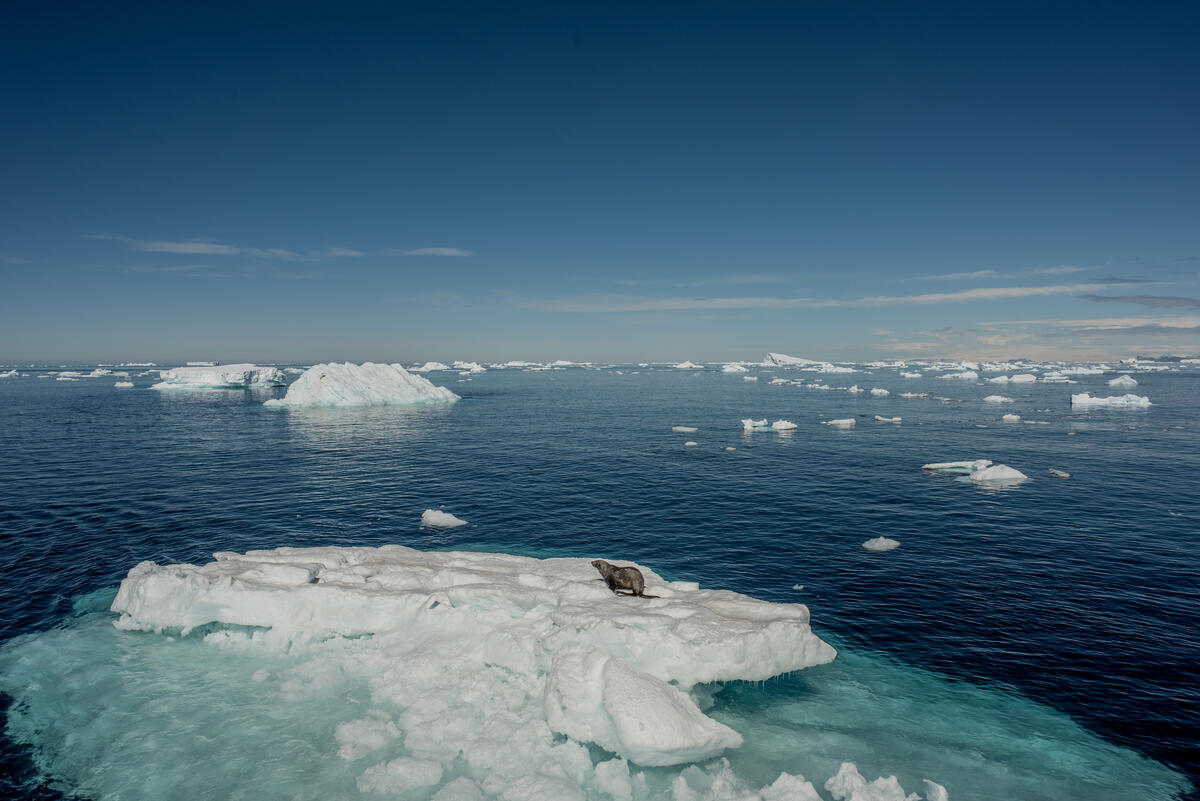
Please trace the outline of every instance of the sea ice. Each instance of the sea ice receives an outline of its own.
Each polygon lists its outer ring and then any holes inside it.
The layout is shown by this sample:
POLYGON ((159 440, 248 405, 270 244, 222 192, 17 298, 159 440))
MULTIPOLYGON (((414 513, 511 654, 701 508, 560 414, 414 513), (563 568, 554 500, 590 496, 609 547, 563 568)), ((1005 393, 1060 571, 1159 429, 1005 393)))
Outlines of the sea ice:
POLYGON ((794 423, 787 420, 780 419, 773 422, 771 427, 776 431, 790 431, 795 430, 799 427, 794 423))
POLYGON ((879 552, 892 550, 900 546, 900 542, 896 540, 880 536, 867 540, 861 546, 867 550, 879 552))
POLYGON ((1012 403, 1013 399, 1005 396, 997 395, 990 395, 982 399, 986 402, 991 403, 1012 403))
POLYGON ((410 369, 409 372, 418 372, 422 373, 434 371, 448 371, 452 368, 443 363, 435 361, 429 361, 418 367, 416 366, 410 369))
POLYGON ((1068 472, 1052 468, 1049 469, 1049 474, 1053 477, 1061 479, 1070 479, 1072 475, 1068 472))
POLYGON ((901 376, 907 379, 919 378, 922 377, 922 373, 918 372, 902 372, 901 376))
POLYGON ((16 369, 12 369, 4 372, 0 372, 0 379, 14 378, 18 376, 18 373, 16 369))
POLYGON ((685 447, 694 447, 698 446, 698 442, 689 440, 690 441, 685 441, 684 446, 685 447))
POLYGON ((929 463, 922 466, 922 470, 933 472, 939 472, 959 474, 969 474, 988 467, 993 464, 991 460, 983 459, 976 460, 955 461, 936 463, 929 463))
POLYGON ((977 372, 969 370, 962 371, 953 373, 949 373, 938 376, 939 379, 954 379, 972 381, 978 380, 979 376, 977 372))
POLYGON ((161 382, 152 385, 152 389, 206 389, 272 387, 286 384, 286 375, 279 369, 272 367, 262 367, 252 364, 233 364, 217 366, 192 366, 169 369, 160 372, 161 382))
POLYGON ((457 401, 459 396, 447 389, 434 385, 422 376, 412 375, 398 364, 376 364, 368 362, 360 365, 347 362, 314 365, 289 386, 284 398, 265 401, 264 406, 308 407, 406 405, 457 401))
POLYGON ((468 521, 462 520, 454 515, 440 510, 432 509, 427 509, 422 513, 421 524, 424 527, 443 528, 453 528, 466 525, 468 521))
POLYGON ((1027 479, 1026 475, 1015 469, 1003 464, 998 464, 972 472, 970 475, 972 480, 976 482, 993 483, 1018 483, 1027 479))
POLYGON ((131 382, 127 381, 118 381, 114 383, 114 388, 131 388, 135 385, 131 382))
POLYGON ((1010 413, 1002 416, 1002 421, 1007 422, 1019 422, 1021 419, 1020 415, 1010 413))
POLYGON ((1127 374, 1124 374, 1107 382, 1109 386, 1118 389, 1131 389, 1139 385, 1137 381, 1127 374))
POLYGON ((920 398, 924 398, 928 396, 927 393, 916 393, 906 392, 904 393, 900 393, 898 397, 909 399, 920 398))
POLYGON ((856 424, 856 420, 853 418, 846 418, 842 419, 835 419, 826 421, 822 421, 822 424, 838 428, 853 428, 856 424))
POLYGON ((741 420, 743 427, 743 431, 766 430, 768 427, 768 419, 755 420, 750 418, 746 418, 741 420))
POLYGON ((673 426, 671 430, 678 433, 694 433, 698 431, 698 427, 685 426, 679 425, 681 426, 673 426))
POLYGON ((690 361, 685 361, 674 365, 675 368, 680 369, 703 369, 704 365, 700 364, 696 364, 690 361))
POLYGON ((1035 375, 1027 373, 1021 374, 1013 375, 1010 380, 1013 383, 1034 383, 1038 380, 1035 375))
POLYGON ((853 385, 845 390, 852 394, 859 394, 865 391, 857 385, 853 385))
POLYGON ((882 423, 900 423, 903 419, 900 417, 888 417, 877 415, 875 415, 875 421, 882 423))
POLYGON ((727 373, 744 373, 748 372, 747 368, 741 364, 733 363, 723 365, 722 372, 727 373))
POLYGON ((743 380, 749 382, 758 382, 758 376, 743 376, 743 380))
POLYGON ((1006 375, 997 376, 985 380, 990 383, 1001 384, 1007 384, 1011 379, 1006 375))
POLYGON ((887 396, 891 394, 887 389, 877 388, 872 388, 870 391, 871 394, 875 396, 887 396))
POLYGON ((1146 408, 1152 405, 1147 397, 1130 394, 1113 397, 1093 397, 1086 393, 1071 395, 1071 403, 1073 407, 1090 408, 1100 408, 1104 407, 1119 408, 1146 408))

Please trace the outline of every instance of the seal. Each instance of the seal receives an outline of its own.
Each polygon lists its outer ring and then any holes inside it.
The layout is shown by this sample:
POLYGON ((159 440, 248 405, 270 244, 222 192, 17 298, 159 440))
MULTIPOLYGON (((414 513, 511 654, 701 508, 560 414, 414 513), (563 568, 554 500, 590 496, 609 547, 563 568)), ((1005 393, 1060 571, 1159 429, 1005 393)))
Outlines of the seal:
POLYGON ((644 594, 644 577, 638 568, 630 566, 614 566, 603 559, 592 560, 591 565, 597 569, 609 588, 616 594, 650 598, 658 598, 658 596, 644 594), (627 589, 631 592, 619 592, 618 589, 627 589))

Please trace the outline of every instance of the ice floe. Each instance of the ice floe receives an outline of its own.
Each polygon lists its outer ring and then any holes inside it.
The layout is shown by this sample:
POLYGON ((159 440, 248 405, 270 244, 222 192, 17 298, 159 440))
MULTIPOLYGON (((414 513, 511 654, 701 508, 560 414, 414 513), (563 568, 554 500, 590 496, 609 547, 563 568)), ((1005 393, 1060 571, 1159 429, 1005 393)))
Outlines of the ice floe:
POLYGON ((901 376, 907 379, 913 379, 922 377, 922 373, 918 372, 902 372, 901 376))
POLYGON ((1020 415, 1010 413, 1002 416, 1002 421, 1007 422, 1020 422, 1021 420, 1020 415))
POLYGON ((875 415, 875 421, 882 423, 901 423, 902 419, 901 417, 888 417, 879 415, 875 415))
POLYGON ((1025 474, 1004 464, 997 464, 970 473, 971 479, 976 482, 985 483, 1018 483, 1028 478, 1025 474))
POLYGON ((1091 396, 1087 393, 1071 395, 1071 403, 1073 407, 1088 408, 1147 408, 1152 405, 1148 397, 1128 394, 1122 396, 1098 397, 1091 396))
POLYGON ((886 396, 890 395, 889 390, 881 388, 872 388, 869 393, 875 396, 886 396))
POLYGON ((970 370, 961 371, 953 373, 949 373, 938 376, 939 379, 948 380, 958 380, 973 381, 978 380, 979 376, 977 372, 970 370))
POLYGON ((969 474, 988 467, 994 463, 990 460, 984 459, 979 459, 975 460, 955 461, 933 463, 929 463, 922 466, 922 470, 933 472, 939 472, 959 474, 969 474))
POLYGON ((0 379, 14 378, 18 376, 18 371, 15 369, 11 369, 11 370, 0 372, 0 379))
POLYGON ((675 364, 674 367, 678 369, 703 369, 704 365, 694 363, 690 361, 686 361, 679 363, 675 364))
POLYGON ((744 376, 742 380, 749 382, 758 382, 758 376, 744 376))
POLYGON ((173 389, 211 389, 246 388, 283 386, 287 381, 286 375, 276 367, 263 367, 253 364, 233 364, 229 365, 198 365, 174 368, 160 372, 161 381, 150 388, 162 390, 173 389))
POLYGON ((764 430, 768 430, 768 420, 764 418, 759 420, 755 420, 751 418, 746 418, 741 420, 744 431, 764 430))
POLYGON ((1127 374, 1124 374, 1116 378, 1112 379, 1107 382, 1108 386, 1118 389, 1131 389, 1139 385, 1137 381, 1127 374))
POLYGON ((881 536, 866 540, 862 543, 862 547, 867 550, 879 552, 892 550, 900 546, 900 541, 881 536))
MULTIPOLYGON (((506 719, 502 748, 535 749, 554 730, 580 744, 594 743, 640 765, 670 765, 710 758, 742 743, 740 734, 705 715, 688 692, 696 683, 762 679, 832 660, 837 652, 811 632, 806 606, 768 603, 726 590, 706 590, 691 582, 667 582, 648 568, 639 566, 655 599, 635 599, 610 593, 586 558, 537 559, 500 554, 418 551, 396 545, 377 548, 284 548, 244 553, 219 553, 206 565, 141 563, 129 571, 112 604, 118 629, 183 633, 210 624, 263 628, 280 641, 370 635, 407 656, 379 676, 381 694, 406 693, 412 671, 471 677, 467 696, 453 689, 450 708, 424 702, 398 720, 399 728, 369 718, 338 734, 347 757, 356 758, 379 740, 402 742, 413 754, 449 770, 457 760, 488 758, 471 745, 486 731, 452 733, 463 724, 464 704, 482 707, 468 713, 471 720, 506 719)), ((379 763, 359 777, 369 783, 395 772, 379 763)), ((519 770, 521 759, 504 760, 519 770)))
POLYGON ((360 365, 347 362, 314 365, 289 386, 284 398, 265 401, 265 406, 308 407, 406 405, 456 401, 460 397, 446 388, 435 386, 422 376, 413 375, 398 364, 378 364, 367 362, 360 365))
POLYGON ((729 364, 725 364, 722 368, 722 372, 727 373, 745 373, 749 370, 744 366, 737 363, 731 363, 729 364))
POLYGON ((845 418, 841 419, 836 419, 825 421, 821 421, 823 425, 839 428, 853 428, 856 424, 856 420, 853 418, 845 418))
POLYGON ((790 431, 795 430, 798 428, 797 424, 787 420, 780 419, 773 422, 770 426, 776 431, 790 431))
POLYGON ((698 446, 698 442, 690 440, 684 442, 684 447, 694 447, 698 446))
POLYGON ((1049 474, 1053 477, 1061 479, 1070 479, 1072 475, 1068 472, 1052 468, 1049 469, 1049 474))
POLYGON ((447 371, 451 369, 449 366, 443 363, 435 361, 426 361, 423 365, 410 368, 409 372, 418 372, 422 373, 436 371, 447 371))
POLYGON ((434 509, 427 509, 422 513, 421 522, 422 527, 443 528, 454 528, 469 524, 468 521, 463 520, 450 513, 434 509))
POLYGON ((114 383, 114 388, 131 388, 135 385, 131 382, 127 381, 118 381, 114 383))
POLYGON ((899 393, 899 397, 908 399, 923 398, 929 397, 927 393, 921 393, 906 392, 902 393, 899 393))
POLYGON ((681 433, 694 433, 700 430, 696 427, 678 425, 680 426, 674 426, 670 429, 674 432, 681 433))
POLYGON ((1014 402, 1012 398, 1000 395, 990 395, 982 399, 986 402, 999 404, 1000 403, 1010 403, 1014 402))

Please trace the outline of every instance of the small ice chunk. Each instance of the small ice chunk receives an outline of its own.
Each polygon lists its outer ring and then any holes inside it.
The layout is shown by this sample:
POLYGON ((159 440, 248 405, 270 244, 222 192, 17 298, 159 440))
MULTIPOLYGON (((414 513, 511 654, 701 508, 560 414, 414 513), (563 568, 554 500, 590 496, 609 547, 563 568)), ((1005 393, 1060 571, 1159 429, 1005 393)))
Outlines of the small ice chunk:
POLYGON ((772 423, 772 428, 777 431, 788 431, 795 430, 799 427, 794 423, 790 421, 781 419, 782 420, 777 420, 772 423))
POLYGON ((266 669, 259 669, 252 674, 251 679, 256 682, 262 682, 267 680, 271 675, 270 671, 266 669))
POLYGON ((982 399, 986 402, 991 403, 1012 403, 1014 399, 1001 395, 990 395, 982 399))
POLYGON ((884 417, 886 416, 875 415, 875 421, 882 423, 900 423, 902 419, 901 417, 884 417))
POLYGON ((441 528, 453 528, 466 525, 468 521, 462 520, 454 515, 440 510, 432 509, 428 509, 423 512, 421 519, 421 525, 424 527, 441 528))
POLYGON ((14 378, 18 376, 18 373, 16 369, 11 369, 11 370, 0 372, 0 379, 14 378))
POLYGON ((856 424, 856 420, 853 418, 845 418, 841 419, 836 419, 825 421, 821 421, 823 425, 839 428, 853 428, 856 424))
POLYGON ((1011 377, 1010 381, 1013 383, 1033 383, 1037 381, 1037 377, 1032 374, 1025 373, 1023 374, 1018 374, 1011 377))
POLYGON ((1152 405, 1147 397, 1130 394, 1112 397, 1093 397, 1086 393, 1071 395, 1071 402, 1073 407, 1090 408, 1146 408, 1152 405))
POLYGON ((906 392, 901 394, 900 392, 899 397, 909 399, 919 398, 923 398, 928 397, 928 393, 916 393, 906 392))
POLYGON ((865 549, 877 552, 889 551, 899 547, 901 542, 881 536, 866 540, 861 546, 865 549))
POLYGON ((671 430, 677 433, 694 433, 698 431, 698 427, 684 426, 673 426, 671 430))
POLYGON ((675 368, 680 369, 703 369, 704 365, 694 363, 690 361, 685 361, 674 365, 675 368))
POLYGON ((888 390, 881 388, 871 388, 870 393, 874 396, 887 396, 891 394, 888 390))
POLYGON ((1127 374, 1124 374, 1107 382, 1109 386, 1119 389, 1131 389, 1138 386, 1138 382, 1127 374))
POLYGON ((755 376, 745 376, 744 375, 743 380, 749 382, 757 382, 759 377, 755 376))
POLYGON ((725 446, 724 449, 725 451, 730 452, 736 451, 736 447, 732 446, 725 446))
POLYGON ((447 371, 451 369, 451 368, 443 363, 434 361, 428 361, 420 366, 415 366, 409 370, 412 372, 418 372, 447 371))
POLYGON ((952 379, 972 381, 978 380, 979 376, 977 372, 968 370, 954 373, 948 373, 937 377, 940 379, 952 379))
POLYGON ((1027 479, 1026 475, 1015 469, 1003 464, 998 464, 971 473, 972 480, 976 482, 1011 483, 1018 483, 1027 479))
POLYGON ((1049 474, 1053 477, 1061 479, 1071 479, 1071 473, 1053 468, 1049 469, 1049 474))
POLYGON ((1006 384, 1011 380, 1007 375, 1002 375, 986 379, 988 383, 1002 384, 1006 384))
POLYGON ((919 372, 902 372, 901 374, 903 378, 910 379, 919 378, 923 375, 919 372))
POLYGON ((793 585, 792 589, 796 591, 800 591, 804 589, 804 585, 800 584, 797 584, 793 585))
POLYGON ((114 388, 131 388, 135 385, 131 382, 127 381, 119 381, 114 383, 114 388))
POLYGON ((929 463, 922 466, 922 470, 933 472, 939 472, 959 474, 969 474, 988 467, 993 464, 991 460, 983 459, 960 461, 955 461, 936 463, 929 463))
POLYGON ((685 448, 686 447, 693 447, 698 446, 698 442, 689 440, 684 443, 685 448))
POLYGON ((733 363, 723 365, 722 372, 727 373, 744 373, 748 372, 747 368, 741 364, 733 363))
POLYGON ((866 391, 862 389, 857 385, 853 385, 845 390, 852 394, 858 394, 866 391))
POLYGON ((1007 422, 1020 422, 1021 420, 1020 415, 1010 413, 1002 416, 1002 421, 1007 422))
POLYGON ((767 428, 768 424, 767 419, 756 420, 749 418, 742 419, 743 431, 749 431, 758 430, 767 428))

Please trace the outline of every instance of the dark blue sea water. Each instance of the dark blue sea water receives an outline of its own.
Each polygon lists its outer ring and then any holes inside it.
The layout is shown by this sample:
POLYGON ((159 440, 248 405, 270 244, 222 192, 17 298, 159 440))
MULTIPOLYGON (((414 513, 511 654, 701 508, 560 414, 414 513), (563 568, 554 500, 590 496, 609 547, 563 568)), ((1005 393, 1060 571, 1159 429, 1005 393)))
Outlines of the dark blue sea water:
MULTIPOLYGON (((316 545, 385 544, 638 561, 666 576, 810 607, 815 631, 840 647, 839 662, 870 658, 901 675, 932 677, 952 704, 960 688, 980 687, 1057 711, 1078 726, 1176 772, 1156 790, 1190 798, 1186 781, 1200 782, 1200 569, 1197 564, 1200 470, 1200 372, 1138 374, 1139 392, 1155 402, 1150 410, 1071 411, 1071 392, 1109 395, 1106 376, 1084 377, 1079 385, 996 385, 899 377, 895 370, 824 378, 830 384, 889 388, 890 398, 771 386, 767 369, 756 384, 719 372, 624 367, 619 370, 491 371, 462 383, 454 372, 430 376, 464 397, 449 407, 303 411, 263 408, 278 391, 167 391, 113 389, 111 378, 63 382, 26 377, 0 381, 0 638, 71 628, 77 598, 115 585, 138 561, 204 562, 216 551, 316 545), (989 489, 919 469, 925 462, 988 457, 1026 472, 1031 479, 1015 488, 989 489), (439 534, 418 528, 421 510, 442 505, 471 525, 439 534), (794 434, 742 433, 741 417, 794 420, 794 434), (871 554, 860 543, 878 535, 900 540, 899 550, 871 554), (819 419, 851 416, 859 421, 851 431, 820 426, 819 419), (900 391, 926 392, 952 401, 897 398, 900 391), (1003 424, 1006 411, 1049 425, 1003 424), (998 390, 1016 401, 1001 407, 981 401, 998 390), (901 425, 876 424, 874 414, 903 416, 901 425), (1050 467, 1071 472, 1068 482, 1049 477, 1050 467), (672 425, 698 426, 696 434, 673 434, 672 425)), ((765 721, 808 702, 811 714, 838 703, 817 672, 721 692, 724 719, 765 721)), ((0 796, 48 799, 79 788, 40 771, 29 743, 4 738, 0 796)), ((989 798, 987 788, 950 787, 954 799, 989 798)), ((880 698, 879 718, 906 715, 880 698)))

